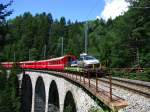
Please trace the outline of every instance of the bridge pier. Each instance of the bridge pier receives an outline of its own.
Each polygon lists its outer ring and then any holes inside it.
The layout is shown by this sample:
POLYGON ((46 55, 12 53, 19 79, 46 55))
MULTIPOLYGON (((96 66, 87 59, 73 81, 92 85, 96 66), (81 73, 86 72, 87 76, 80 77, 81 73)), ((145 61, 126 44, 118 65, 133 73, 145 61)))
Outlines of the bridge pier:
MULTIPOLYGON (((36 81, 36 77, 34 78, 30 77, 32 81, 32 105, 31 112, 34 112, 34 105, 35 93, 35 89, 36 81)), ((29 74, 29 76, 30 76, 30 75, 29 74)))
MULTIPOLYGON (((60 94, 61 92, 61 95, 59 94, 60 103, 59 101, 60 107, 60 112, 63 112, 64 104, 65 96, 64 98, 65 94, 65 91, 64 93, 65 88, 60 88, 59 86, 58 90, 60 94)), ((62 85, 62 87, 66 87, 65 86, 64 82, 60 82, 60 85, 62 85)))

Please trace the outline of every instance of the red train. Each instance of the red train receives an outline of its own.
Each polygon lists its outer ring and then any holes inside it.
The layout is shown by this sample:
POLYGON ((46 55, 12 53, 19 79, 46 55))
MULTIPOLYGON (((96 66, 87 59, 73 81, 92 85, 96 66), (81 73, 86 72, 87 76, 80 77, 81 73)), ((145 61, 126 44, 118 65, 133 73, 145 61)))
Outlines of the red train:
MULTIPOLYGON (((61 57, 44 60, 36 61, 26 61, 20 62, 18 63, 21 68, 26 69, 41 69, 56 70, 64 70, 67 65, 68 67, 71 63, 73 61, 77 60, 75 56, 73 55, 66 55, 61 57)), ((2 62, 2 64, 1 62, 2 66, 8 69, 12 67, 14 63, 15 62, 2 62)))

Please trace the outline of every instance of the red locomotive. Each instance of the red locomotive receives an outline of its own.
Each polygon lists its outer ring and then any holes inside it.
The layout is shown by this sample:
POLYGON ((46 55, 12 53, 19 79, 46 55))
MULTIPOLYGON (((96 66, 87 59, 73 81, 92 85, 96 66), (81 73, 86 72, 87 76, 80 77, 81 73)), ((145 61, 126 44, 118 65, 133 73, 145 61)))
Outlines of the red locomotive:
MULTIPOLYGON (((26 69, 41 69, 56 70, 64 70, 67 65, 68 67, 71 63, 71 62, 76 60, 76 57, 72 55, 66 55, 61 57, 44 60, 36 61, 25 61, 17 63, 19 64, 21 68, 26 69)), ((2 64, 1 62, 2 66, 8 69, 12 67, 14 63, 15 62, 2 62, 2 64)))

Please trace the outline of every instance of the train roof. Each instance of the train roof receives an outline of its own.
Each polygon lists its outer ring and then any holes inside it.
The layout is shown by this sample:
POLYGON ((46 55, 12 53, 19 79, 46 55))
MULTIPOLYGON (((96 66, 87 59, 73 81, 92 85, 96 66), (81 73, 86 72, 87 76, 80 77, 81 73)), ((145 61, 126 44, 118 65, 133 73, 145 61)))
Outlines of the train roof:
POLYGON ((3 64, 13 64, 15 62, 0 62, 3 64))
MULTIPOLYGON (((69 55, 65 55, 60 57, 48 59, 44 60, 34 61, 22 61, 17 63, 27 63, 40 62, 52 61, 57 60, 55 61, 60 60, 68 56, 74 57, 75 59, 77 58, 73 55, 67 54, 69 55)), ((7 63, 12 64, 15 62, 0 62, 3 64, 9 64, 7 63)))
POLYGON ((62 56, 60 57, 48 59, 48 61, 60 60, 64 58, 66 56, 62 56))
POLYGON ((22 63, 31 63, 36 61, 21 61, 23 62, 19 62, 22 63))
POLYGON ((73 56, 71 57, 77 58, 73 55, 65 55, 60 57, 48 59, 47 60, 41 60, 36 62, 43 62, 44 61, 44 62, 48 61, 52 61, 57 60, 55 61, 60 60, 68 56, 73 56))
POLYGON ((75 56, 73 55, 64 55, 64 56, 56 58, 49 59, 49 61, 56 60, 60 60, 68 56, 74 57, 75 59, 75 56))

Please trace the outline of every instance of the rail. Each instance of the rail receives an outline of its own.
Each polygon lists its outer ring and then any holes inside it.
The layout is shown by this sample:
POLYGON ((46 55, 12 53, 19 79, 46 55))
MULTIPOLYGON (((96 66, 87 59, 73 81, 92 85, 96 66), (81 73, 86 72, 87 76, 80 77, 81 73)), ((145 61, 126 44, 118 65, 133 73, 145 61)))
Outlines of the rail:
MULTIPOLYGON (((137 92, 136 93, 146 97, 150 98, 150 83, 146 82, 148 83, 145 82, 141 83, 143 81, 134 82, 131 80, 129 80, 117 78, 112 77, 112 85, 114 85, 128 90, 133 92, 137 92)), ((110 84, 109 83, 109 77, 104 77, 106 78, 99 78, 98 80, 102 82, 110 84)))

